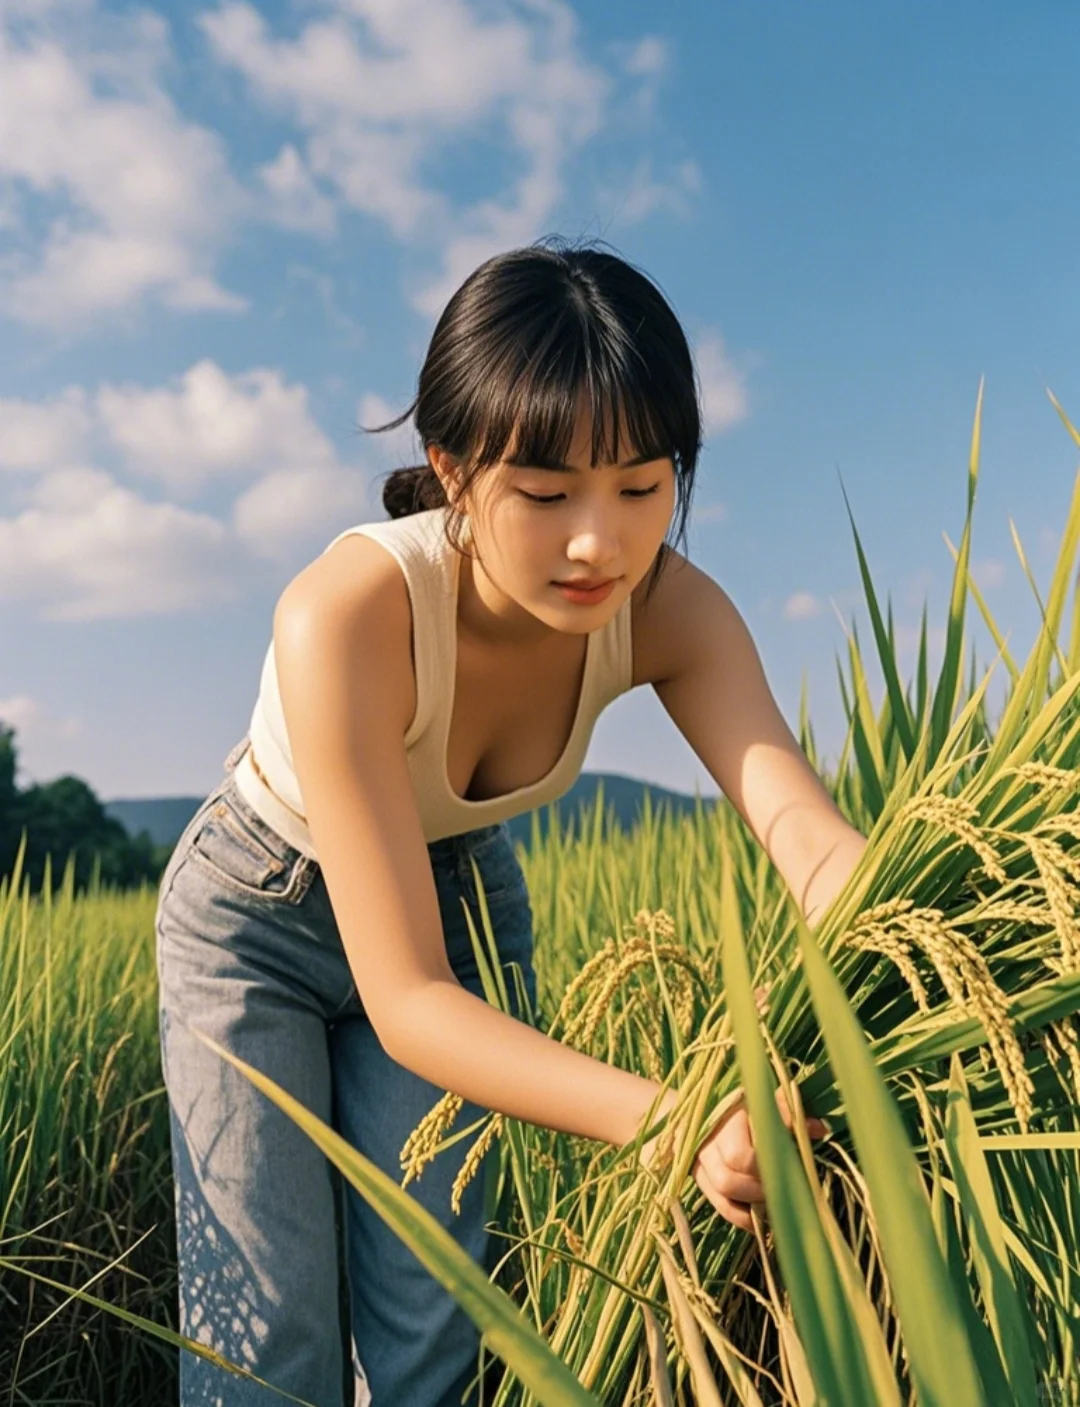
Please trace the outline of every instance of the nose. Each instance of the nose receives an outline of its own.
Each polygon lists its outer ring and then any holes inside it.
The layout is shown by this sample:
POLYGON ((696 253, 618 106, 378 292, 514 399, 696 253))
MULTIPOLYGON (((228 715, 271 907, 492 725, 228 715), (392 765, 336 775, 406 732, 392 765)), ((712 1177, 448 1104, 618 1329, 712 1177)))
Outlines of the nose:
POLYGON ((592 575, 615 578, 622 574, 617 565, 622 559, 615 547, 609 548, 600 546, 595 538, 591 539, 580 536, 573 539, 567 548, 566 557, 569 566, 568 575, 573 573, 574 569, 581 569, 592 575))
POLYGON ((571 561, 589 564, 594 569, 605 569, 621 560, 619 541, 610 513, 598 508, 583 507, 574 521, 567 549, 567 555, 571 561))

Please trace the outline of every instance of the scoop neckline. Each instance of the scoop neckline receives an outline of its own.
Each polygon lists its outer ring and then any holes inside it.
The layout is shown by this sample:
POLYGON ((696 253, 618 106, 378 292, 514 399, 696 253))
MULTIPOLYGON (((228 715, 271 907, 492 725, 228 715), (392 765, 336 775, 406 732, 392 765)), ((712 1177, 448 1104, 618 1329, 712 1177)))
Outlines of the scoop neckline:
POLYGON ((547 783, 562 767, 577 737, 583 715, 586 696, 591 686, 596 654, 595 641, 604 625, 588 633, 585 662, 572 726, 564 748, 553 767, 542 777, 535 782, 495 796, 478 800, 463 798, 454 791, 449 779, 447 766, 449 739, 456 696, 456 670, 458 651, 457 614, 462 559, 459 553, 453 551, 452 588, 448 594, 450 621, 449 637, 451 642, 448 674, 450 698, 440 750, 442 781, 445 790, 456 804, 473 808, 490 807, 536 791, 547 783))

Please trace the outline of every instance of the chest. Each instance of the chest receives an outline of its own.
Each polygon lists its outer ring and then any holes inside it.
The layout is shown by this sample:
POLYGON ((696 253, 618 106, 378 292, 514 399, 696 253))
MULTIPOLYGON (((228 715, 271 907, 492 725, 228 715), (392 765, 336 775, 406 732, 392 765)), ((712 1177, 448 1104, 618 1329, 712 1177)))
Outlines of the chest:
MULTIPOLYGON (((585 671, 588 636, 569 636, 553 651, 497 655, 459 640, 446 759, 447 781, 455 795, 469 801, 487 800, 540 782, 555 768, 568 745, 577 713, 585 671)), ((632 688, 660 677, 661 654, 654 615, 631 600, 633 656, 632 688)))

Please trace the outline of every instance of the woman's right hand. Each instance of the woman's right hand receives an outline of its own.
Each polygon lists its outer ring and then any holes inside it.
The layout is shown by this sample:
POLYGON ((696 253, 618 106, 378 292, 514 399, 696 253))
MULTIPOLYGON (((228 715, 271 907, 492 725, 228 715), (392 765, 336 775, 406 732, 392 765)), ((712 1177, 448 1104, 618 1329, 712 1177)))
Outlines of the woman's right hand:
MULTIPOLYGON (((752 1230, 751 1205, 756 1204, 765 1209, 765 1198, 753 1143, 751 1122, 746 1109, 743 1089, 739 1087, 729 1096, 727 1111, 697 1149, 691 1171, 699 1187, 716 1211, 734 1225, 747 1230, 752 1230)), ((639 1160, 643 1166, 660 1174, 669 1164, 673 1132, 670 1125, 643 1146, 639 1160)), ((822 1138, 831 1131, 828 1125, 816 1117, 807 1116, 807 1129, 812 1138, 822 1138)), ((793 1128, 793 1120, 782 1089, 778 1087, 775 1093, 781 1117, 788 1128, 793 1128)), ((660 1117, 675 1104, 675 1092, 668 1090, 656 1116, 660 1117)))
MULTIPOLYGON (((694 1178, 714 1208, 732 1224, 752 1231, 751 1206, 755 1204, 766 1210, 765 1197, 754 1148, 752 1125, 741 1086, 729 1111, 698 1148, 692 1170, 694 1178)), ((828 1125, 816 1117, 806 1116, 807 1129, 811 1138, 820 1138, 830 1132, 828 1125)), ((793 1128, 793 1118, 782 1089, 777 1087, 775 1094, 781 1116, 788 1129, 793 1128)))
MULTIPOLYGON (((752 1230, 751 1205, 765 1206, 765 1198, 753 1143, 753 1130, 745 1104, 744 1092, 740 1086, 727 1097, 722 1116, 697 1149, 691 1171, 696 1182, 712 1206, 732 1224, 747 1230, 752 1230)), ((639 1159, 643 1166, 659 1173, 670 1161, 673 1133, 670 1125, 643 1146, 639 1159)), ((829 1126, 817 1117, 807 1116, 807 1128, 811 1138, 821 1138, 830 1132, 829 1126)), ((788 1128, 793 1128, 793 1120, 782 1088, 778 1087, 775 1093, 781 1117, 788 1128)), ((675 1106, 676 1093, 668 1089, 655 1117, 660 1117, 675 1106)), ((768 989, 760 987, 755 990, 755 999, 760 1010, 768 989)))

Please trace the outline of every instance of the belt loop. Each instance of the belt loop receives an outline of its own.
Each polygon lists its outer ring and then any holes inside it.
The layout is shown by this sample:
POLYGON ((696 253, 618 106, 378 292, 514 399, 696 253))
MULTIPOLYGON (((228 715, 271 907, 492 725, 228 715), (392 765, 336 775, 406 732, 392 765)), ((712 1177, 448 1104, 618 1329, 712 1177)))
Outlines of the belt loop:
POLYGON ((224 769, 227 773, 233 771, 250 744, 250 735, 246 733, 242 739, 228 753, 224 761, 224 769))

